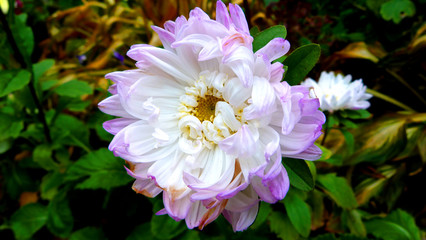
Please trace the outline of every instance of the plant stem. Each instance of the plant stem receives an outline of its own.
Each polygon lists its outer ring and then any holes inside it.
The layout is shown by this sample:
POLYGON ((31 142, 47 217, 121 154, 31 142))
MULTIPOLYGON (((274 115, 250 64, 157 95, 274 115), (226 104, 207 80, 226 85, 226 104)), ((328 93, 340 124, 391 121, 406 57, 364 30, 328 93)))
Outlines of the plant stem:
POLYGON ((383 100, 393 104, 407 111, 413 112, 417 112, 415 110, 406 105, 391 97, 376 91, 371 89, 367 89, 366 92, 371 94, 375 97, 379 98, 383 100))
POLYGON ((39 99, 36 92, 34 85, 34 76, 32 63, 30 59, 26 60, 20 51, 13 36, 12 32, 8 23, 5 16, 1 10, 0 15, 1 22, 6 33, 8 41, 11 45, 13 52, 14 50, 16 60, 20 63, 21 67, 28 70, 31 74, 30 81, 28 85, 31 94, 35 104, 38 111, 37 115, 39 119, 43 126, 44 134, 48 143, 52 143, 51 135, 50 134, 50 130, 47 124, 43 108, 39 99))
POLYGON ((426 104, 426 100, 412 87, 400 76, 396 73, 395 72, 388 69, 385 70, 402 84, 410 90, 425 106, 426 104))

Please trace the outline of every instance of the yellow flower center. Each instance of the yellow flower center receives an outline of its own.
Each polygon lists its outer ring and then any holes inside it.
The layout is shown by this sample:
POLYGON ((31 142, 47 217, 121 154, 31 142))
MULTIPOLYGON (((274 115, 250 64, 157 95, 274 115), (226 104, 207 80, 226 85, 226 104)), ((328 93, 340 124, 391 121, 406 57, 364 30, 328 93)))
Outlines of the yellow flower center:
POLYGON ((206 120, 207 121, 213 122, 213 121, 215 117, 215 111, 216 103, 220 101, 224 101, 224 99, 220 98, 211 95, 207 95, 204 97, 197 97, 197 103, 198 103, 197 107, 193 108, 191 112, 192 115, 196 117, 202 122, 206 120))

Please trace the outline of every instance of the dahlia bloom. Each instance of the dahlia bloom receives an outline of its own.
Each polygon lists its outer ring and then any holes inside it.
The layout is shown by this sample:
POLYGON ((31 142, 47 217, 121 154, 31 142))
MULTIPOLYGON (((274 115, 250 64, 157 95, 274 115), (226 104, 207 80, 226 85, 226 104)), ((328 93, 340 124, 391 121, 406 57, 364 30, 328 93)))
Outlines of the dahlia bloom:
POLYGON ((198 7, 191 11, 189 20, 182 16, 173 21, 166 22, 163 28, 153 27, 162 41, 164 49, 142 44, 132 46, 127 55, 135 60, 138 69, 111 73, 105 76, 115 83, 109 89, 112 96, 99 103, 99 108, 105 113, 119 117, 104 123, 104 128, 114 136, 109 148, 116 155, 126 160, 129 166, 127 173, 136 179, 133 185, 133 190, 152 198, 162 193, 164 208, 156 214, 167 214, 176 220, 185 219, 188 228, 202 228, 222 214, 232 224, 234 231, 244 230, 253 222, 257 214, 259 201, 273 203, 284 198, 289 188, 289 180, 286 171, 281 162, 283 156, 313 160, 320 157, 322 151, 312 143, 321 135, 321 128, 326 119, 319 109, 319 99, 309 97, 309 88, 301 86, 290 86, 285 82, 280 82, 284 72, 282 63, 270 63, 288 52, 290 44, 285 39, 276 38, 254 53, 247 23, 242 10, 238 5, 229 4, 229 12, 223 2, 217 1, 216 21, 212 19, 198 7))
POLYGON ((335 72, 322 72, 318 82, 317 82, 310 78, 306 79, 301 85, 309 87, 313 90, 314 95, 319 98, 320 104, 320 108, 325 111, 334 112, 332 111, 348 109, 356 110, 369 108, 370 104, 367 100, 371 98, 371 94, 366 93, 366 87, 363 83, 361 78, 351 83, 352 77, 351 75, 344 76, 340 74, 335 75, 335 72))

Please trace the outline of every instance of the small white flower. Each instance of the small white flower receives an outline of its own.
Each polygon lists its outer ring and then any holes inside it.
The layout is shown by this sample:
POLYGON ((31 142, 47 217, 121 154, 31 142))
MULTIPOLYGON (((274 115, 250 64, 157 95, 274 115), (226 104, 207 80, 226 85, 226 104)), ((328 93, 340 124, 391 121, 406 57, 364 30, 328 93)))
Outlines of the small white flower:
POLYGON ((340 74, 335 75, 335 72, 322 72, 318 82, 317 82, 310 78, 307 79, 301 84, 311 88, 311 94, 319 98, 320 102, 320 107, 322 110, 332 112, 338 110, 350 109, 352 110, 365 109, 371 105, 368 101, 373 95, 366 93, 366 87, 360 79, 351 82, 352 76, 350 75, 344 76, 340 74))

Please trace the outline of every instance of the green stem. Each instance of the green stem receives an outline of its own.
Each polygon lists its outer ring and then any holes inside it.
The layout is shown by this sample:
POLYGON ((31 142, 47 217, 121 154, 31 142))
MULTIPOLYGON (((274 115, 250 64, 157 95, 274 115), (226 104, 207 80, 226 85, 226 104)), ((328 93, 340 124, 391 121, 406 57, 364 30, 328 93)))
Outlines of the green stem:
POLYGON ((404 104, 393 98, 381 93, 371 89, 367 89, 366 92, 371 94, 375 97, 379 98, 383 100, 393 104, 407 111, 413 112, 417 112, 415 110, 404 104))
POLYGON ((425 106, 426 104, 426 100, 412 87, 400 76, 396 73, 388 69, 385 70, 402 84, 410 90, 425 106))
POLYGON ((36 92, 34 85, 34 76, 32 63, 30 59, 26 60, 20 51, 13 36, 12 32, 8 23, 5 16, 1 10, 0 13, 0 17, 3 27, 3 28, 6 33, 8 41, 11 45, 13 52, 14 50, 16 60, 20 63, 21 67, 27 69, 31 74, 30 81, 28 85, 30 92, 35 104, 38 111, 37 115, 39 119, 43 126, 44 134, 48 143, 52 143, 51 135, 50 134, 50 130, 47 124, 43 108, 39 99, 36 92))

